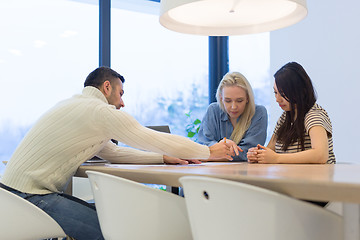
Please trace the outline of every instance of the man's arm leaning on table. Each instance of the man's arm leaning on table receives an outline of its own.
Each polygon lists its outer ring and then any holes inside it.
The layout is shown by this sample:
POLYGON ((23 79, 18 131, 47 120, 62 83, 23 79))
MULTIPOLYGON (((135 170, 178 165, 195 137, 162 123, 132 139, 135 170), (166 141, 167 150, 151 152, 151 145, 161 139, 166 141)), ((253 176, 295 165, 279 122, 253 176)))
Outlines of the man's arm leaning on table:
POLYGON ((106 160, 110 161, 111 163, 118 164, 130 163, 131 164, 160 164, 164 163, 169 164, 180 164, 197 163, 201 162, 197 160, 185 160, 156 153, 145 151, 140 150, 128 147, 122 147, 118 146, 112 142, 110 140, 104 147, 97 155, 99 157, 106 160))

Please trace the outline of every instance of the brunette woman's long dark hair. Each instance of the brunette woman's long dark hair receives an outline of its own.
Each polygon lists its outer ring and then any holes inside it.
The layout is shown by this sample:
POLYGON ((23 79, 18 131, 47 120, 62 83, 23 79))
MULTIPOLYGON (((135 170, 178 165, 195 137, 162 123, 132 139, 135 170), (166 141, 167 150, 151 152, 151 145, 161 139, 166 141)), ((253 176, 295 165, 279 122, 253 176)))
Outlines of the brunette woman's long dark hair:
POLYGON ((305 132, 304 119, 307 112, 312 108, 316 101, 316 94, 310 78, 302 66, 295 62, 289 62, 278 70, 274 75, 278 93, 290 103, 291 107, 291 111, 287 111, 285 121, 279 128, 276 133, 275 133, 278 141, 283 144, 282 150, 286 151, 289 145, 297 141, 300 143, 301 150, 304 150, 304 136, 305 132), (297 113, 295 117, 295 107, 297 109, 297 113))

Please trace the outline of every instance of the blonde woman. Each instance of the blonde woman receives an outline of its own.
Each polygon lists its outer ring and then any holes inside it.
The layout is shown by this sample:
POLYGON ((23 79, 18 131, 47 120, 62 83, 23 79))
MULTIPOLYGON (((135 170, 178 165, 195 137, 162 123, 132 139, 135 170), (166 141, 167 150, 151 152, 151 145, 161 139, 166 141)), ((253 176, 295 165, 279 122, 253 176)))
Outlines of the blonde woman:
MULTIPOLYGON (((247 156, 246 154, 248 149, 254 147, 260 142, 264 144, 266 139, 267 126, 268 118, 265 106, 255 105, 252 88, 247 79, 240 72, 230 72, 225 74, 218 87, 216 95, 217 102, 210 104, 200 126, 198 142, 210 146, 220 141, 225 141, 232 144, 235 153, 238 145, 243 151, 233 157, 233 161, 247 161, 247 156)), ((228 161, 227 159, 213 159, 219 161, 223 160, 228 161)))

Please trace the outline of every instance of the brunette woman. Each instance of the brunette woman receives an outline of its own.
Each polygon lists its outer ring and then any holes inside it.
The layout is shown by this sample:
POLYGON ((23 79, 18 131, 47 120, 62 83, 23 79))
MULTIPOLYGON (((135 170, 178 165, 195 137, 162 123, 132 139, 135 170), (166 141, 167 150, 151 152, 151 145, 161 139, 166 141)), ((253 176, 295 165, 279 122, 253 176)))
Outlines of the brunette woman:
POLYGON ((295 62, 290 62, 279 69, 275 74, 274 92, 276 101, 284 111, 278 121, 269 144, 265 147, 259 144, 257 147, 249 149, 247 156, 250 163, 303 163, 332 164, 336 162, 333 149, 332 126, 330 119, 326 111, 320 105, 316 103, 316 95, 310 78, 302 66, 295 62))

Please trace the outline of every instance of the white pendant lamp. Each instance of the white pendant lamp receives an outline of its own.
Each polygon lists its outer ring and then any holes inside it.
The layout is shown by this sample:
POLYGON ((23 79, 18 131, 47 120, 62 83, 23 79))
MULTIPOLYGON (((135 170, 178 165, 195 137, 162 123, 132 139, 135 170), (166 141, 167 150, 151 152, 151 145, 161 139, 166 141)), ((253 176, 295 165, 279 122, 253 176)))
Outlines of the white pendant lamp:
POLYGON ((236 35, 257 33, 270 31, 282 28, 296 23, 303 19, 307 14, 306 0, 161 0, 160 13, 160 24, 171 30, 183 33, 211 36, 227 36, 236 35))

